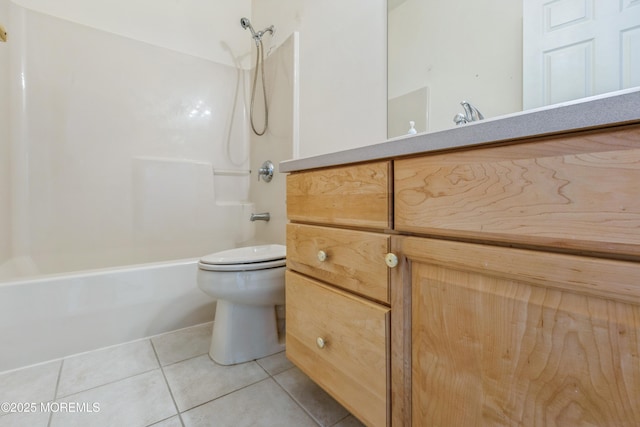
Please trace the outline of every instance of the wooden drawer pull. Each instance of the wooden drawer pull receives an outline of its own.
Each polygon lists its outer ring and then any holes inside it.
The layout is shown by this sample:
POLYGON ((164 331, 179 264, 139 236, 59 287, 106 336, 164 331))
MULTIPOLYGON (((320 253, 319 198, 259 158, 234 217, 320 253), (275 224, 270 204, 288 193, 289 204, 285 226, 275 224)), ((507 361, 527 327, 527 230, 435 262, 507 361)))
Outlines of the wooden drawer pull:
POLYGON ((327 258, 327 254, 325 251, 319 250, 317 254, 317 258, 320 262, 324 262, 327 258))
POLYGON ((316 340, 316 345, 317 343, 318 348, 322 349, 325 348, 325 347, 327 343, 322 337, 318 337, 316 340))

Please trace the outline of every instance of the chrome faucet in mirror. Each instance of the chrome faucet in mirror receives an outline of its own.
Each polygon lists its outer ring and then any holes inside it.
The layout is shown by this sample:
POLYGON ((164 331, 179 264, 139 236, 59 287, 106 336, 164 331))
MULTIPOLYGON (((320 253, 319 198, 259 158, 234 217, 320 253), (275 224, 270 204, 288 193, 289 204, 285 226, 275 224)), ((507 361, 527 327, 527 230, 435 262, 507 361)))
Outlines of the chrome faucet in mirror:
POLYGON ((463 101, 459 104, 463 105, 464 113, 460 113, 456 114, 453 119, 456 125, 464 124, 475 121, 482 120, 485 118, 480 111, 475 107, 467 101, 463 101))

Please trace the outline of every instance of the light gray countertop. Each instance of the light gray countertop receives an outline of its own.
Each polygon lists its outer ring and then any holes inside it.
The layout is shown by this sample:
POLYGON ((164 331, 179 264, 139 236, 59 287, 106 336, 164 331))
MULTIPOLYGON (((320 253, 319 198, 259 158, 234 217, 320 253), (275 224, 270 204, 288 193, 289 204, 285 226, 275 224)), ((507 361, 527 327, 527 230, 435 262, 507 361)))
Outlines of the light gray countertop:
POLYGON ((375 160, 501 142, 570 131, 587 129, 607 125, 619 125, 640 120, 640 87, 613 93, 526 111, 462 125, 451 129, 437 132, 403 136, 380 143, 352 149, 305 158, 284 161, 279 164, 279 172, 289 172, 375 160))

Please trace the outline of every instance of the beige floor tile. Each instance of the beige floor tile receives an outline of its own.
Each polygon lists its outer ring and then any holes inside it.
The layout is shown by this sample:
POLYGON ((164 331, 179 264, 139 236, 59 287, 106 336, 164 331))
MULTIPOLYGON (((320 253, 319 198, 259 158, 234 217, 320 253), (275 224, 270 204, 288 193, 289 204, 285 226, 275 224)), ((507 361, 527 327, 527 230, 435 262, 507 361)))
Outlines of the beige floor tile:
POLYGON ((290 426, 301 427, 318 427, 315 422, 270 378, 183 413, 182 417, 186 427, 276 427, 290 426))
POLYGON ((98 350, 71 357, 64 360, 58 388, 57 397, 62 397, 125 378, 158 368, 159 364, 149 340, 143 340, 98 350))
POLYGON ((348 415, 348 411, 297 368, 292 368, 273 377, 321 426, 331 426, 348 415))
POLYGON ((151 340, 156 350, 160 362, 163 366, 208 353, 211 340, 213 322, 203 324, 154 337, 151 340))
POLYGON ((333 426, 336 427, 365 427, 365 425, 352 415, 350 415, 345 418, 333 426))
POLYGON ((10 413, 0 417, 0 427, 47 427, 50 415, 49 413, 37 411, 38 412, 20 413, 10 413))
POLYGON ((219 365, 213 362, 207 354, 165 367, 164 372, 178 407, 181 412, 261 380, 268 376, 262 368, 255 362, 248 362, 243 364, 228 366, 219 365))
POLYGON ((281 352, 270 356, 257 360, 257 363, 265 369, 272 376, 296 366, 286 358, 285 352, 281 352))
POLYGON ((53 400, 55 396, 55 391, 61 364, 61 360, 25 368, 18 370, 5 373, 0 375, 0 402, 18 403, 19 402, 31 402, 38 403, 53 400))
POLYGON ((85 411, 59 411, 52 414, 51 427, 71 427, 80 426, 103 427, 122 426, 133 427, 138 426, 143 427, 178 414, 160 369, 151 371, 60 399, 56 402, 75 403, 79 405, 85 404, 92 408, 94 404, 99 404, 99 410, 91 412, 85 411))

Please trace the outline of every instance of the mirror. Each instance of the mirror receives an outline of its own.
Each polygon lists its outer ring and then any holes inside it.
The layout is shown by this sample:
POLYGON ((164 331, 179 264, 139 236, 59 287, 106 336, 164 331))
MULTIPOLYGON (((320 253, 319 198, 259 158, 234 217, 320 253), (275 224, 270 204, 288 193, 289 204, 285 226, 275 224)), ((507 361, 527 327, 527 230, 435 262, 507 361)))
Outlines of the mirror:
POLYGON ((418 132, 434 132, 455 127, 454 116, 464 111, 461 101, 467 101, 475 106, 486 119, 640 85, 640 5, 637 0, 623 0, 616 2, 609 0, 458 0, 454 1, 422 0, 388 0, 388 138, 407 134, 412 120, 418 132))

